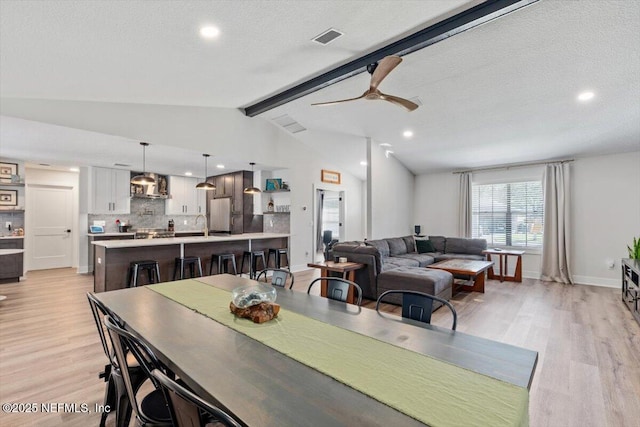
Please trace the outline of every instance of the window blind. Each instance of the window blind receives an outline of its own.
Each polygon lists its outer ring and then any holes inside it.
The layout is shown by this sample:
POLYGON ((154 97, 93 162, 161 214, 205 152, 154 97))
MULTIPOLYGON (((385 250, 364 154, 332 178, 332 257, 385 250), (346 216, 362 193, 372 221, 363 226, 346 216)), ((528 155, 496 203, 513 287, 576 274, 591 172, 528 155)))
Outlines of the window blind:
POLYGON ((542 181, 528 181, 524 182, 517 182, 486 184, 472 184, 472 237, 486 239, 489 246, 498 246, 538 248, 542 247, 544 210, 542 185, 542 181))

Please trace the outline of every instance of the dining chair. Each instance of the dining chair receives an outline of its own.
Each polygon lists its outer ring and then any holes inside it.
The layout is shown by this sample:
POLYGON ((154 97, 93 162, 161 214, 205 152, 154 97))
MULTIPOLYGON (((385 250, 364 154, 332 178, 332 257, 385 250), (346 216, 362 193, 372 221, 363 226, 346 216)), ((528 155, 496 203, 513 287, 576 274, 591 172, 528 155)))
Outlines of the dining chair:
MULTIPOLYGON (((122 321, 97 299, 93 293, 88 292, 87 296, 98 331, 104 352, 109 362, 105 367, 103 372, 99 374, 99 378, 103 378, 107 383, 105 391, 104 406, 111 408, 116 415, 116 419, 120 419, 126 417, 128 397, 123 380, 120 366, 116 358, 114 346, 108 333, 104 321, 105 316, 109 315, 117 324, 122 325, 122 321), (121 402, 125 402, 124 406, 121 402)), ((127 353, 127 367, 133 389, 137 391, 142 384, 146 380, 146 376, 132 354, 127 353)), ((108 416, 112 411, 104 411, 101 416, 100 427, 104 427, 108 416)), ((116 421, 117 425, 122 424, 116 421)))
MULTIPOLYGON (((168 407, 160 385, 150 373, 155 369, 168 370, 157 358, 150 348, 142 341, 122 327, 116 324, 109 314, 104 321, 114 346, 116 358, 121 369, 123 379, 129 400, 130 407, 136 417, 137 425, 142 426, 171 426, 172 422, 168 407), (132 353, 148 379, 152 382, 155 389, 139 399, 127 370, 127 359, 125 355, 125 348, 132 353)), ((122 422, 118 427, 125 427, 129 425, 130 412, 126 418, 123 417, 122 422)))
POLYGON ((290 271, 282 269, 274 268, 276 269, 268 268, 259 272, 255 279, 259 282, 262 277, 266 283, 268 274, 271 273, 271 283, 273 286, 284 287, 288 287, 288 289, 292 289, 294 282, 294 275, 290 271), (287 281, 290 279, 288 286, 287 285, 287 281))
POLYGON ((151 372, 152 377, 159 383, 164 394, 169 410, 173 425, 177 427, 213 426, 240 427, 240 424, 227 413, 213 404, 206 401, 167 376, 161 371, 156 369, 151 372))
POLYGON ((309 293, 314 285, 323 281, 327 281, 327 293, 326 297, 338 301, 347 302, 348 293, 350 288, 352 287, 357 295, 356 298, 356 305, 360 306, 362 301, 362 289, 357 283, 338 277, 320 277, 311 282, 306 293, 309 293))
POLYGON ((457 322, 457 313, 454 307, 447 301, 441 298, 428 294, 416 291, 406 290, 390 290, 381 294, 376 301, 376 310, 379 311, 379 306, 384 298, 392 294, 400 294, 402 297, 402 317, 430 324, 434 301, 446 306, 451 310, 453 318, 451 330, 456 330, 457 322))

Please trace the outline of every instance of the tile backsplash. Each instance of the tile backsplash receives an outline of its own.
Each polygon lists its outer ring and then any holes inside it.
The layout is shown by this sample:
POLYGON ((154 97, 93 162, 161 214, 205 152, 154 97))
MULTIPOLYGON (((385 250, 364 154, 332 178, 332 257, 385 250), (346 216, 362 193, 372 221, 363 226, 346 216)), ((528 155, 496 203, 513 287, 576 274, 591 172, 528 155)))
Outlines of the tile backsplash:
POLYGON ((126 215, 88 214, 88 224, 92 225, 94 220, 100 220, 105 221, 105 232, 118 232, 116 220, 120 220, 121 223, 126 222, 132 229, 151 228, 166 229, 168 226, 168 221, 173 219, 175 224, 175 231, 184 231, 199 230, 203 228, 203 220, 201 219, 195 224, 196 215, 165 215, 165 199, 149 199, 131 198, 130 214, 126 215), (183 221, 187 222, 186 226, 183 221))
POLYGON ((0 211, 0 226, 2 227, 2 231, 0 231, 0 235, 3 234, 8 234, 12 232, 5 227, 6 222, 11 222, 11 229, 14 230, 17 228, 24 228, 25 221, 24 220, 24 212, 18 212, 0 211))

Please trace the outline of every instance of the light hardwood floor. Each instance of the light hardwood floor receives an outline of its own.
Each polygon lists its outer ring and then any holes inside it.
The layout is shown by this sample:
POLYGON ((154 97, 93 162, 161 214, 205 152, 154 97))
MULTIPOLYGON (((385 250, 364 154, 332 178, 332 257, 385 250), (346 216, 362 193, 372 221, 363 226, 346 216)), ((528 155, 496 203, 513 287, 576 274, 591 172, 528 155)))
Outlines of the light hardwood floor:
MULTIPOLYGON (((458 312, 458 330, 467 333, 539 351, 539 360, 530 393, 530 426, 595 426, 640 426, 640 328, 620 300, 620 292, 616 289, 588 286, 569 286, 526 279, 518 284, 487 280, 486 294, 458 293, 452 301, 458 312)), ((92 287, 92 276, 78 275, 71 269, 29 272, 26 280, 18 284, 0 284, 0 294, 9 297, 0 303, 0 403, 86 403, 91 410, 103 401, 104 383, 96 375, 106 362, 85 295, 92 287)), ((40 413, 34 414, 0 414, 0 426, 84 426, 99 425, 99 413, 40 413)), ((317 271, 311 270, 296 274, 295 288, 303 292, 317 271)), ((447 327, 451 316, 444 310, 437 310, 432 323, 447 327)), ((396 306, 386 306, 386 310, 400 313, 396 306)), ((366 301, 365 307, 373 308, 376 302, 366 301)), ((113 415, 107 425, 113 425, 113 415)))

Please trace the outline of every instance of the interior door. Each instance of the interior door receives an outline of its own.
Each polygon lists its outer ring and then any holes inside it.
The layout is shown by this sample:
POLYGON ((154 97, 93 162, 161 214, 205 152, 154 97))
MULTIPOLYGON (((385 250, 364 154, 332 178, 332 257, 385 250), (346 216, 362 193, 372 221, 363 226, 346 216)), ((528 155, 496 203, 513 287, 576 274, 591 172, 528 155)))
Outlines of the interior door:
POLYGON ((73 208, 72 189, 63 187, 43 187, 31 186, 29 190, 29 201, 28 205, 33 215, 30 250, 30 270, 72 267, 73 238, 74 232, 72 228, 73 218, 73 208))

